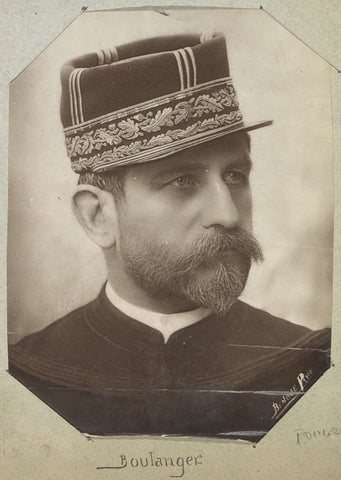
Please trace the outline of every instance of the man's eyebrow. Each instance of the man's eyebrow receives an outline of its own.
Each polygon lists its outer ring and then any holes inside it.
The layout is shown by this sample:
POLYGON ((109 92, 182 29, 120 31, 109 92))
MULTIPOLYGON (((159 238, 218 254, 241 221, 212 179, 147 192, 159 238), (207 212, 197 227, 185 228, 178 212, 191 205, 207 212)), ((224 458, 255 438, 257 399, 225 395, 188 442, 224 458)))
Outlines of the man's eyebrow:
POLYGON ((228 167, 228 168, 245 167, 249 169, 250 171, 253 167, 253 164, 250 155, 246 155, 248 156, 244 156, 240 159, 238 159, 232 162, 231 163, 228 167))
POLYGON ((253 167, 253 164, 250 155, 243 155, 242 157, 234 159, 228 163, 224 169, 226 170, 230 170, 236 168, 245 168, 250 171, 253 167))
MULTIPOLYGON (((156 180, 160 178, 165 176, 184 172, 188 172, 203 171, 207 170, 207 164, 202 163, 197 161, 189 162, 188 161, 180 164, 169 165, 163 169, 156 173, 151 175, 151 180, 156 180)), ((240 159, 236 159, 230 162, 225 166, 224 170, 236 168, 246 168, 251 170, 253 165, 251 159, 249 155, 243 157, 240 159)))
POLYGON ((154 174, 151 175, 151 179, 154 180, 167 175, 175 174, 181 172, 205 171, 208 167, 202 163, 198 162, 186 162, 179 164, 175 165, 171 165, 154 174))

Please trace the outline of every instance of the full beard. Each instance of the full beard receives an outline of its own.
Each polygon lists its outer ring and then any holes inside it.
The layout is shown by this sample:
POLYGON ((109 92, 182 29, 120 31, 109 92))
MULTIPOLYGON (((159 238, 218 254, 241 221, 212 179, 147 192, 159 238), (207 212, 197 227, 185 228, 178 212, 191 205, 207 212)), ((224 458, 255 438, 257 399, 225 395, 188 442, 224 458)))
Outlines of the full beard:
POLYGON ((185 248, 176 248, 172 245, 144 238, 141 232, 136 232, 133 227, 128 227, 122 233, 120 241, 121 251, 126 271, 140 288, 152 297, 161 298, 176 298, 187 301, 196 306, 202 306, 219 315, 225 314, 236 301, 244 289, 252 262, 263 262, 263 256, 262 249, 252 234, 239 227, 230 230, 213 228, 199 237, 191 244, 185 248))

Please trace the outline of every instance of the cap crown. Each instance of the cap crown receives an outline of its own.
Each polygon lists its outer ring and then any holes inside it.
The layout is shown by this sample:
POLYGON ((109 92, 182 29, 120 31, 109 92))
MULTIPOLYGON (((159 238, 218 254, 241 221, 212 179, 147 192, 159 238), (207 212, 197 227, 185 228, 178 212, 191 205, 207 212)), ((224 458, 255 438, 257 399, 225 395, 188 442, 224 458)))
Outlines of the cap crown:
POLYGON ((155 160, 172 154, 178 151, 238 130, 263 126, 259 124, 248 127, 244 125, 229 70, 225 39, 221 34, 208 35, 181 35, 152 38, 127 44, 76 58, 64 65, 61 73, 62 87, 61 116, 66 138, 66 144, 73 168, 78 174, 87 171, 97 172, 109 170, 118 166, 155 160))

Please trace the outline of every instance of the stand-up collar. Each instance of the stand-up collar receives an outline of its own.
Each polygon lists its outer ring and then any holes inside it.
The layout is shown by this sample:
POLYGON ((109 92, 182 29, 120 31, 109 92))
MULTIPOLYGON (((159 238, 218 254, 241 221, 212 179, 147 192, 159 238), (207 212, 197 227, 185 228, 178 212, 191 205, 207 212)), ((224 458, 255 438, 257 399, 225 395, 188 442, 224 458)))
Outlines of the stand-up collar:
POLYGON ((161 332, 166 343, 171 335, 178 330, 185 328, 198 322, 209 315, 210 311, 203 307, 184 312, 169 314, 165 314, 141 308, 128 302, 119 296, 116 292, 108 281, 105 286, 105 293, 109 301, 118 309, 126 315, 131 318, 161 332))

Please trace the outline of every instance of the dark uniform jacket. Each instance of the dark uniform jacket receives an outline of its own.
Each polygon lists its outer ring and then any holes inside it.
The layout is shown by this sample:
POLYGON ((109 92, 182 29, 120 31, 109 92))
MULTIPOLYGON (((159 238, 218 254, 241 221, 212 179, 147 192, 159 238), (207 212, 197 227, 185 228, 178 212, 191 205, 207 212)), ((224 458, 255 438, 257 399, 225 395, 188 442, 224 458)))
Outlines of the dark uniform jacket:
POLYGON ((160 332, 125 315, 113 306, 107 298, 103 288, 98 298, 38 332, 28 336, 9 349, 9 372, 81 432, 98 435, 123 434, 163 434, 221 436, 259 440, 285 412, 322 374, 330 365, 330 329, 315 332, 276 317, 238 301, 226 316, 220 317, 212 314, 195 324, 177 331, 171 335, 166 344, 160 332))

